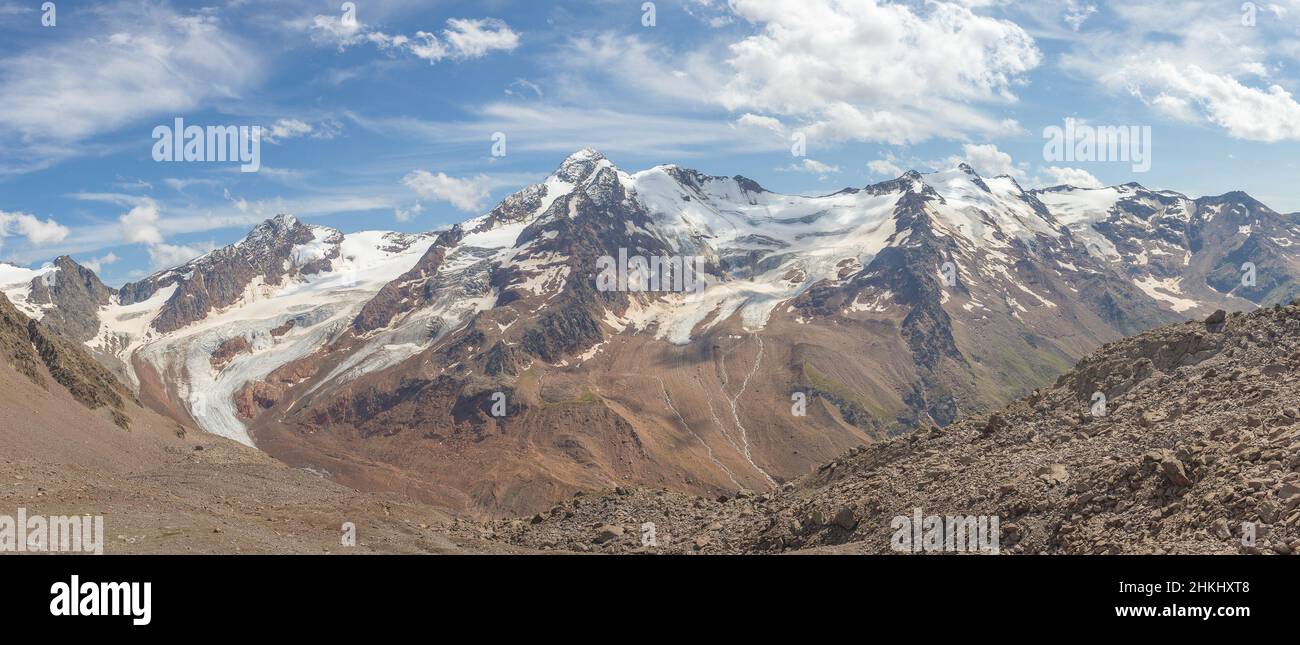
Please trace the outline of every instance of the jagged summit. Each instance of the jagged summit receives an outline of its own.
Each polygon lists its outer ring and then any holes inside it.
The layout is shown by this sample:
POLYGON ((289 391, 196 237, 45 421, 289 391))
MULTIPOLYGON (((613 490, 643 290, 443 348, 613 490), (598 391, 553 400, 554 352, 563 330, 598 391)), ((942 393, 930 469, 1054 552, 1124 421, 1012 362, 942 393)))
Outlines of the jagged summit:
POLYGON ((591 148, 583 148, 568 156, 554 171, 553 176, 563 181, 573 184, 578 184, 585 180, 599 167, 603 164, 609 164, 608 160, 599 152, 591 148))
POLYGON ((273 217, 263 221, 253 228, 236 246, 248 243, 271 243, 276 240, 282 240, 296 235, 301 237, 305 231, 315 228, 303 223, 296 216, 289 214, 278 214, 273 217))

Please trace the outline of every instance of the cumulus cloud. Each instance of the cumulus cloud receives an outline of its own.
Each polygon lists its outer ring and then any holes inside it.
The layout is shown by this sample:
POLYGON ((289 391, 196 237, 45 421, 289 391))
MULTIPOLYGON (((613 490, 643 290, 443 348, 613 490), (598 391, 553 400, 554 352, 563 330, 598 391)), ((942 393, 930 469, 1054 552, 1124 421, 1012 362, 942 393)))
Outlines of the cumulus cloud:
POLYGON ((1002 151, 994 144, 962 144, 962 155, 958 161, 964 161, 975 169, 979 174, 990 177, 1004 175, 1020 178, 1025 176, 1024 164, 1015 164, 1011 155, 1002 151))
POLYGON ((1202 0, 1151 0, 1141 3, 1113 3, 1107 7, 1116 20, 1090 26, 1088 38, 1076 39, 1061 57, 1062 69, 1096 81, 1103 89, 1115 95, 1136 97, 1161 116, 1218 127, 1236 139, 1269 142, 1300 139, 1300 104, 1286 87, 1287 79, 1274 76, 1300 61, 1300 45, 1287 21, 1264 17, 1266 12, 1281 16, 1284 6, 1261 3, 1258 23, 1251 28, 1241 25, 1241 13, 1219 3, 1202 0))
POLYGON ((1170 61, 1153 65, 1127 69, 1123 75, 1134 87, 1145 87, 1159 92, 1150 100, 1151 104, 1165 114, 1184 120, 1196 119, 1198 115, 1227 131, 1233 137, 1246 140, 1270 142, 1285 140, 1300 140, 1300 105, 1289 91, 1278 85, 1270 85, 1265 88, 1250 87, 1228 75, 1212 73, 1195 65, 1179 65, 1170 61))
POLYGON ((122 234, 125 241, 129 243, 141 243, 149 245, 163 244, 163 237, 158 225, 160 215, 157 204, 153 200, 145 199, 119 218, 122 234))
POLYGON ((25 213, 0 211, 0 242, 3 238, 15 235, 25 237, 29 243, 35 246, 41 246, 60 242, 68 236, 69 229, 50 218, 42 220, 35 216, 25 213))
POLYGON ((166 243, 159 227, 160 211, 157 203, 150 199, 145 198, 118 219, 124 240, 129 243, 140 243, 146 245, 152 266, 156 269, 173 267, 184 263, 215 248, 213 243, 197 245, 180 245, 166 243))
POLYGON ((1051 185, 1069 185, 1084 188, 1101 188, 1105 185, 1090 173, 1083 169, 1066 167, 1057 167, 1053 166, 1042 169, 1051 179, 1046 184, 1051 185))
POLYGON ((407 174, 402 180, 403 184, 424 198, 447 202, 465 212, 479 212, 489 197, 489 178, 482 174, 472 178, 453 178, 441 172, 434 174, 425 170, 417 170, 407 174))
POLYGON ((736 125, 746 128, 755 128, 768 131, 781 136, 786 136, 786 129, 779 119, 767 116, 758 115, 750 113, 745 113, 736 120, 736 125))
POLYGON ((717 97, 725 107, 794 122, 809 135, 841 140, 881 141, 898 144, 922 141, 937 136, 958 136, 970 132, 1004 134, 1021 129, 1016 123, 990 115, 974 106, 987 103, 1008 104, 1017 100, 1012 90, 1042 58, 1031 36, 1013 22, 977 15, 964 6, 947 2, 928 2, 922 9, 874 0, 811 0, 795 3, 778 0, 732 0, 731 7, 743 19, 761 28, 759 32, 731 45, 727 64, 734 73, 717 97))

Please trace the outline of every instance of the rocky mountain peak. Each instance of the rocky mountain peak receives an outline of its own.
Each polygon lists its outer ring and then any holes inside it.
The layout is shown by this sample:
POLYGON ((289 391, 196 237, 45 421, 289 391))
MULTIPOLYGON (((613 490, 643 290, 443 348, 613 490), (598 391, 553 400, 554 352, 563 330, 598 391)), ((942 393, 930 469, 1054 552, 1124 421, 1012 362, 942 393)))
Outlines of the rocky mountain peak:
POLYGON ((299 221, 295 216, 288 214, 279 214, 274 217, 266 220, 254 227, 239 245, 249 243, 260 246, 286 240, 311 228, 299 221))
POLYGON ((113 290, 102 283, 94 272, 78 263, 66 254, 53 260, 54 270, 32 279, 30 286, 29 302, 39 305, 53 305, 44 315, 42 322, 53 331, 83 342, 93 337, 99 327, 97 316, 98 308, 109 303, 113 290))
POLYGON ((608 161, 600 152, 588 147, 574 152, 561 163, 554 172, 553 176, 564 181, 574 184, 580 183, 587 179, 602 163, 608 161))

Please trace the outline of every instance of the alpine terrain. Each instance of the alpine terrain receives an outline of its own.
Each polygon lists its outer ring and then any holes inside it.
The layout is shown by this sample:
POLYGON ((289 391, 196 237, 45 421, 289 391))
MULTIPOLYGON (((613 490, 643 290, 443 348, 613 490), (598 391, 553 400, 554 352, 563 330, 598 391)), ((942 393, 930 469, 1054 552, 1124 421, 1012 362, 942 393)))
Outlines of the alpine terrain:
MULTIPOLYGON (((1063 466, 1066 478, 1039 492, 1041 478, 1002 482, 1025 496, 1024 549, 1130 549, 1065 509, 1033 516, 1035 505, 1068 492, 1076 465, 1051 451, 1124 439, 1133 406, 1100 424, 1074 419, 1079 396, 1150 388, 1201 362, 1264 343, 1259 331, 1217 336, 1183 341, 1119 340, 1160 326, 1292 301, 1300 292, 1300 223, 1241 193, 1195 198, 1133 184, 1093 189, 1064 186, 1025 191, 1011 176, 983 177, 968 165, 818 196, 778 195, 741 176, 711 176, 670 164, 628 173, 592 149, 571 154, 543 182, 525 187, 479 217, 430 233, 342 232, 281 215, 259 225, 240 242, 114 290, 66 256, 38 270, 0 265, 0 288, 37 336, 89 352, 107 369, 93 371, 96 402, 116 418, 136 401, 151 414, 240 443, 357 490, 396 492, 455 513, 484 518, 532 515, 580 492, 617 487, 665 489, 704 497, 764 494, 804 529, 737 527, 728 548, 762 550, 843 544, 857 529, 801 519, 812 503, 782 490, 802 476, 799 492, 859 485, 841 467, 816 469, 846 454, 885 483, 948 475, 929 462, 962 460, 961 447, 990 442, 1024 447, 1026 468, 1063 466), (703 266, 702 288, 646 290, 635 266, 613 289, 600 277, 609 260, 630 257, 703 266), (1109 343, 1104 370, 1058 378, 1081 358, 1109 343), (1065 542, 1041 541, 1064 521, 1080 527, 1065 542), (1032 392, 1038 392, 982 426, 977 420, 1032 392)), ((1167 451, 1151 459, 1209 473, 1208 454, 1182 435, 1132 444, 1167 451)), ((1124 501, 1071 499, 1084 519, 1124 501)), ((1123 459, 1088 477, 1133 477, 1123 459)), ((1270 440, 1258 426, 1245 445, 1270 440)), ((510 539, 532 546, 536 530, 510 539)))

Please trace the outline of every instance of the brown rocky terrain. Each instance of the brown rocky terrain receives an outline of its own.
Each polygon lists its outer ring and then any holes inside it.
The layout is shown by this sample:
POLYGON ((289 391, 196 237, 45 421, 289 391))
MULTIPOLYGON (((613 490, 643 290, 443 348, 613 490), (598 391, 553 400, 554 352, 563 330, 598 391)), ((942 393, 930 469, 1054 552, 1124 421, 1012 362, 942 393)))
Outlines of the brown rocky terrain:
POLYGON ((1290 554, 1300 551, 1300 306, 1299 302, 1244 314, 1214 314, 1205 321, 1171 325, 1102 347, 1055 382, 995 413, 859 447, 772 492, 703 498, 670 491, 622 488, 595 494, 579 494, 529 518, 497 521, 482 529, 461 526, 460 532, 536 548, 579 552, 736 553, 826 552, 843 553, 891 553, 892 519, 921 509, 926 514, 1000 517, 1001 553, 1111 554, 1120 553, 1237 553, 1290 554), (642 547, 639 526, 647 521, 655 523, 658 547, 642 547), (1243 545, 1244 522, 1254 527, 1255 545, 1243 545))
POLYGON ((453 521, 447 514, 397 495, 376 495, 358 492, 314 473, 286 466, 255 449, 182 425, 141 406, 83 350, 18 313, 5 297, 0 296, 0 477, 0 514, 12 516, 22 507, 31 515, 104 515, 105 553, 429 553, 512 552, 520 549, 476 540, 451 539, 445 527, 453 521), (356 524, 356 547, 342 547, 339 533, 344 522, 356 524))
POLYGON ((61 386, 79 403, 92 410, 106 409, 108 417, 117 425, 129 429, 130 421, 125 412, 126 403, 133 398, 126 387, 75 343, 47 329, 44 324, 27 318, 6 299, 0 295, 0 355, 19 373, 25 376, 34 384, 45 389, 61 386))

